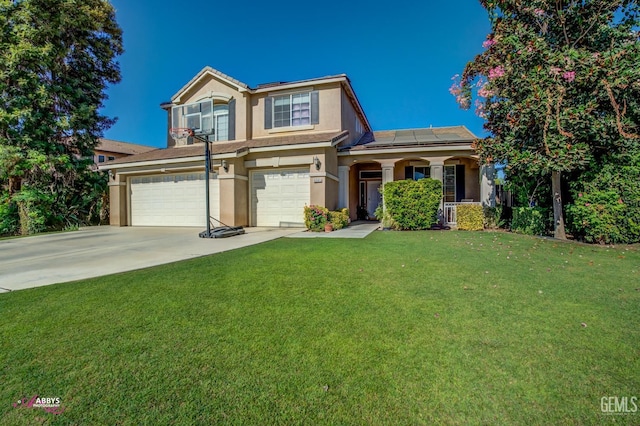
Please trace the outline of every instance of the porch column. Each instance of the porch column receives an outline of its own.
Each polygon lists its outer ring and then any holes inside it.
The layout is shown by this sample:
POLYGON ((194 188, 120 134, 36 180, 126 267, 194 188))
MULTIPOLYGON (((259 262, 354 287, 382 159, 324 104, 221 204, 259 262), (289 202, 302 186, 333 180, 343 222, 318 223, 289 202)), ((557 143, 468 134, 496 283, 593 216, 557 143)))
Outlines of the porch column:
MULTIPOLYGON (((431 161, 430 164, 431 165, 430 172, 431 178, 439 181, 444 188, 444 161, 431 161)), ((444 197, 442 197, 440 202, 439 213, 439 218, 442 219, 442 214, 444 207, 443 201, 444 197)))
POLYGON ((350 166, 338 166, 339 190, 339 195, 338 208, 349 208, 349 176, 350 166))
MULTIPOLYGON (((387 182, 391 182, 394 181, 394 163, 383 163, 381 164, 382 170, 382 184, 381 188, 384 188, 384 186, 387 182)), ((384 197, 382 197, 383 209, 383 211, 386 211, 385 202, 384 197)))
POLYGON ((486 165, 480 167, 480 190, 481 202, 484 207, 495 207, 495 169, 493 165, 486 165))
POLYGON ((385 183, 394 181, 394 163, 385 163, 381 164, 382 168, 382 185, 384 186, 385 183))

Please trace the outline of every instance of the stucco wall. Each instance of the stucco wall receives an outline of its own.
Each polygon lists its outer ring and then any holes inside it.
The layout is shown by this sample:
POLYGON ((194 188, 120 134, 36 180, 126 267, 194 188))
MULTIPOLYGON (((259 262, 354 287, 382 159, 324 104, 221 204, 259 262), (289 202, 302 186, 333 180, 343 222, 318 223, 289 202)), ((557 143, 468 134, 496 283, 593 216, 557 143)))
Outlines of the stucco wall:
POLYGON ((361 120, 357 115, 354 106, 344 90, 341 90, 341 109, 342 129, 345 129, 349 131, 349 138, 340 145, 347 146, 351 145, 359 140, 363 133, 356 131, 356 120, 364 127, 361 120))
POLYGON ((339 106, 341 101, 341 87, 339 83, 333 83, 321 85, 312 85, 291 91, 280 91, 276 90, 268 93, 260 93, 252 95, 251 104, 253 121, 251 128, 252 137, 256 138, 272 136, 281 136, 303 134, 313 132, 331 131, 333 130, 337 131, 341 130, 341 110, 339 106), (317 89, 318 93, 319 112, 319 124, 312 125, 313 129, 304 128, 304 130, 295 130, 295 127, 289 128, 281 128, 265 129, 264 117, 265 99, 268 96, 276 96, 280 94, 303 92, 317 89))

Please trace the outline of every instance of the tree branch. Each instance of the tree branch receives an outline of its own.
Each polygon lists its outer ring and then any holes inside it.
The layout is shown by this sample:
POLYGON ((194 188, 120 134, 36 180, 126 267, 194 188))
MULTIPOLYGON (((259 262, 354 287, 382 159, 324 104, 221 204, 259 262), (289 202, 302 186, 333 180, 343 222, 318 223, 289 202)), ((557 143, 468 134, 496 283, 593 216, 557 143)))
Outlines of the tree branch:
MULTIPOLYGON (((603 79, 602 82, 608 94, 611 103, 613 107, 616 118, 617 129, 622 136, 628 139, 639 139, 640 135, 633 133, 627 133, 623 128, 622 123, 622 119, 624 116, 624 110, 622 115, 620 111, 619 105, 616 100, 612 89, 610 85, 607 81, 603 79)), ((625 110, 626 112, 626 105, 625 110)))
POLYGON ((551 155, 549 147, 547 141, 547 135, 550 122, 552 114, 552 101, 551 92, 549 88, 547 91, 548 102, 547 100, 547 111, 545 119, 545 122, 543 130, 543 143, 545 150, 546 155, 550 156, 551 155))
POLYGON ((566 137, 568 138, 572 138, 575 136, 571 133, 566 131, 561 127, 560 118, 560 107, 562 103, 564 94, 564 88, 560 88, 560 95, 557 103, 556 104, 556 121, 558 130, 561 135, 566 137))

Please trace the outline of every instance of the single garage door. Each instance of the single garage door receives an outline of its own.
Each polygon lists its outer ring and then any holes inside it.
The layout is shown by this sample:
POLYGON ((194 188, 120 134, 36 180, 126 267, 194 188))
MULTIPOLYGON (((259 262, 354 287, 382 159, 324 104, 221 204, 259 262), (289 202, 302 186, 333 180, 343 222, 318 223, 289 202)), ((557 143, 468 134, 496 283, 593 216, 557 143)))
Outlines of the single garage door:
POLYGON ((308 169, 292 170, 277 170, 252 171, 251 188, 251 205, 252 225, 257 226, 304 227, 304 206, 309 204, 310 198, 310 182, 308 169))
MULTIPOLYGON (((131 226, 206 226, 205 213, 205 173, 164 174, 130 177, 130 183, 131 226)), ((218 181, 213 175, 210 181, 210 214, 215 218, 219 218, 219 186, 218 181)))

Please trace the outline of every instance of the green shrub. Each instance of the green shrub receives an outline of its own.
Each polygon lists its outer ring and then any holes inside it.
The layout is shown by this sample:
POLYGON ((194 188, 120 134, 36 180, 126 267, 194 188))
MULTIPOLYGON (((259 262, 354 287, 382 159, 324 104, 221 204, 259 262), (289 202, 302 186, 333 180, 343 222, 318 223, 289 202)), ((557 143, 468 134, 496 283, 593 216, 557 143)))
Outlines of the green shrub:
POLYGON ((573 203, 567 206, 567 228, 578 239, 592 243, 640 243, 640 151, 635 151, 609 158, 607 163, 600 167, 592 167, 592 171, 583 175, 573 186, 573 203))
POLYGON ((417 181, 409 180, 404 180, 384 183, 383 192, 383 197, 386 210, 395 229, 404 230, 411 230, 428 229, 437 222, 437 216, 438 210, 442 196, 442 185, 440 181, 433 179, 421 179, 417 181))
POLYGON ((511 226, 511 231, 528 235, 545 235, 550 224, 549 213, 548 209, 537 207, 515 207, 513 210, 513 216, 511 226))
POLYGON ((18 208, 16 203, 9 200, 9 196, 0 197, 0 235, 14 235, 18 233, 19 229, 19 221, 18 208))
POLYGON ((348 226, 349 220, 349 210, 346 208, 344 208, 339 211, 330 211, 328 214, 328 221, 332 224, 333 230, 337 230, 342 229, 348 226))
POLYGON ((27 235, 35 234, 46 230, 51 225, 53 205, 53 195, 44 193, 32 188, 24 188, 17 194, 13 198, 16 202, 18 209, 20 235, 27 235))
POLYGON ((324 227, 328 220, 329 211, 324 206, 304 206, 304 215, 305 225, 308 230, 316 232, 324 232, 324 227))
POLYGON ((503 216, 503 209, 502 204, 495 207, 483 207, 484 223, 484 228, 489 229, 496 229, 504 227, 505 221, 502 216, 503 216))
POLYGON ((381 223, 383 228, 386 229, 397 228, 393 220, 388 212, 385 212, 383 204, 379 204, 374 213, 376 217, 381 223))
POLYGON ((456 214, 457 228, 460 230, 464 230, 475 231, 484 229, 484 214, 482 205, 472 204, 459 204, 456 208, 456 214))
POLYGON ((579 193, 577 199, 574 204, 567 206, 568 228, 575 237, 590 243, 608 244, 613 243, 631 243, 640 241, 640 205, 629 205, 625 203, 618 192, 614 190, 595 190, 589 193, 579 193))

